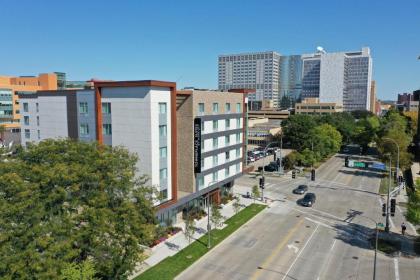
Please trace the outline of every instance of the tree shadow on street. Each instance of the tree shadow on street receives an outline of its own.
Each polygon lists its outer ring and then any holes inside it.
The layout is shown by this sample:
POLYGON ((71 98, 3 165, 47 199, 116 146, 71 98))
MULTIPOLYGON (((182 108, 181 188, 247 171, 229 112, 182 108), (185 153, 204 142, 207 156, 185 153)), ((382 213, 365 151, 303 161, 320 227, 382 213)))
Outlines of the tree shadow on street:
POLYGON ((364 176, 369 177, 382 178, 383 176, 384 175, 380 172, 377 172, 369 170, 359 170, 361 169, 348 170, 340 169, 339 172, 342 173, 349 175, 358 176, 364 176))
MULTIPOLYGON (((347 214, 347 218, 343 221, 346 223, 335 224, 334 226, 337 234, 336 238, 352 246, 358 247, 363 249, 374 250, 376 229, 372 226, 372 228, 356 223, 361 221, 364 216, 362 211, 361 211, 351 209, 347 214)), ((379 250, 389 256, 394 256, 398 255, 409 258, 418 257, 414 250, 415 237, 407 235, 403 235, 393 232, 386 233, 380 230, 378 235, 379 239, 379 250), (390 246, 394 247, 387 250, 386 247, 390 247, 390 246)), ((373 221, 370 222, 373 224, 373 221)))

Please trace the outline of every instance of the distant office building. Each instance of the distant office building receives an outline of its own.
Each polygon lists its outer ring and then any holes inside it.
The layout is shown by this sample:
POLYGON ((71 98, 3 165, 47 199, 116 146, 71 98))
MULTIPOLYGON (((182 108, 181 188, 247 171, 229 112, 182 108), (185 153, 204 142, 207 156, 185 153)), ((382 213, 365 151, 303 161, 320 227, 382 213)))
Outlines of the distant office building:
POLYGON ((372 61, 369 48, 364 48, 360 51, 328 53, 321 48, 316 53, 302 55, 303 64, 302 89, 302 99, 309 98, 319 98, 321 102, 342 104, 345 111, 362 110, 370 110, 371 94, 372 68, 372 61))
POLYGON ((302 62, 301 55, 292 55, 288 56, 280 56, 279 77, 279 101, 280 107, 288 108, 293 107, 296 101, 300 100, 302 88, 302 62), (282 104, 284 103, 290 103, 288 104, 282 104))
POLYGON ((140 160, 137 164, 139 171, 150 178, 149 184, 155 186, 160 193, 158 217, 161 222, 176 221, 178 216, 192 207, 204 207, 205 196, 209 195, 213 201, 220 202, 221 197, 233 186, 234 181, 242 172, 245 137, 245 125, 246 94, 235 92, 200 91, 194 90, 176 92, 176 83, 157 81, 130 81, 126 82, 95 82, 92 90, 76 90, 40 91, 33 94, 21 94, 21 123, 22 121, 21 140, 24 147, 31 142, 37 143, 42 140, 52 138, 69 138, 84 141, 93 141, 114 146, 122 145, 130 151, 139 155, 140 160))
POLYGON ((0 125, 6 126, 6 131, 4 134, 4 139, 0 139, 7 143, 11 142, 18 143, 20 142, 20 118, 19 95, 31 94, 39 90, 56 90, 58 87, 58 81, 56 73, 49 73, 47 74, 39 74, 39 76, 21 76, 17 77, 7 76, 0 76, 0 125))
POLYGON ((300 102, 295 104, 295 114, 322 115, 343 112, 343 108, 341 104, 334 103, 328 102, 320 102, 319 98, 306 98, 300 102))
POLYGON ((398 94, 397 105, 396 105, 399 110, 404 111, 418 111, 419 103, 419 101, 415 99, 415 95, 416 91, 412 92, 414 93, 408 93, 398 94))
POLYGON ((218 59, 218 84, 219 90, 226 90, 242 88, 247 89, 254 89, 256 90, 255 94, 249 94, 249 98, 250 102, 255 101, 260 101, 268 99, 273 100, 275 108, 278 106, 279 94, 279 71, 280 55, 272 51, 267 52, 261 52, 226 55, 220 55, 218 59))

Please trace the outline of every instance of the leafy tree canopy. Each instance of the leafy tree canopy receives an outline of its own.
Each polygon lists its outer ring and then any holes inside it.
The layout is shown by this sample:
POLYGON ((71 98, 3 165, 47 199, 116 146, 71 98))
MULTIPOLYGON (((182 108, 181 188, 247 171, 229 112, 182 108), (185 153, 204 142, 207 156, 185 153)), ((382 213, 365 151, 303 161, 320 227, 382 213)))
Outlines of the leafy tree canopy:
POLYGON ((112 147, 91 143, 76 142, 69 140, 47 140, 19 152, 16 158, 0 164, 0 279, 59 279, 61 271, 65 271, 70 263, 81 263, 88 259, 92 261, 98 277, 104 279, 124 279, 133 269, 136 262, 143 254, 140 245, 150 242, 155 229, 155 215, 152 200, 152 189, 145 186, 146 177, 136 177, 136 169, 137 157, 121 147, 112 147))

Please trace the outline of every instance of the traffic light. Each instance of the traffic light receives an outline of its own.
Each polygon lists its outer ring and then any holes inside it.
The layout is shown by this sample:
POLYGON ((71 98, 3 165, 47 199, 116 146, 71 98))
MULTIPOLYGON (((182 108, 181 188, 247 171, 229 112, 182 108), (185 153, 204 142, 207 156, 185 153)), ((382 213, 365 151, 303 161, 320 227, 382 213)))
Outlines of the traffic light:
POLYGON ((259 185, 261 189, 264 189, 265 178, 263 177, 262 176, 259 180, 259 185))
POLYGON ((396 203, 396 199, 394 198, 390 201, 391 203, 390 208, 391 216, 394 216, 395 214, 396 203))
POLYGON ((382 216, 386 216, 386 205, 384 202, 382 205, 382 216))
POLYGON ((311 172, 311 181, 315 181, 315 169, 312 169, 311 172))
POLYGON ((345 158, 345 167, 348 167, 349 163, 349 158, 347 155, 345 158))
POLYGON ((294 169, 292 172, 292 179, 295 179, 296 177, 296 172, 294 169))

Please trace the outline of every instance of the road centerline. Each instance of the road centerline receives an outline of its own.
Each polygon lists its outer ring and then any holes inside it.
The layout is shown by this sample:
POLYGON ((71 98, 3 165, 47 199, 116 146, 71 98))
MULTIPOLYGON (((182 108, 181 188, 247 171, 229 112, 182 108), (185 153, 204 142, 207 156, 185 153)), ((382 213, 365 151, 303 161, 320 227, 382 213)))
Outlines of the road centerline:
MULTIPOLYGON (((264 268, 265 267, 269 265, 272 261, 273 259, 288 242, 289 240, 299 227, 304 221, 303 217, 302 219, 299 220, 299 221, 287 234, 283 239, 276 247, 269 256, 265 259, 260 267, 264 268)), ((261 273, 262 269, 257 269, 252 276, 251 279, 257 279, 261 273)))
POLYGON ((300 256, 305 249, 306 247, 312 239, 318 228, 319 228, 319 224, 318 223, 316 227, 304 245, 301 249, 300 251, 292 263, 289 268, 286 272, 282 279, 282 280, 286 279, 287 276, 288 278, 288 273, 289 273, 300 256))

